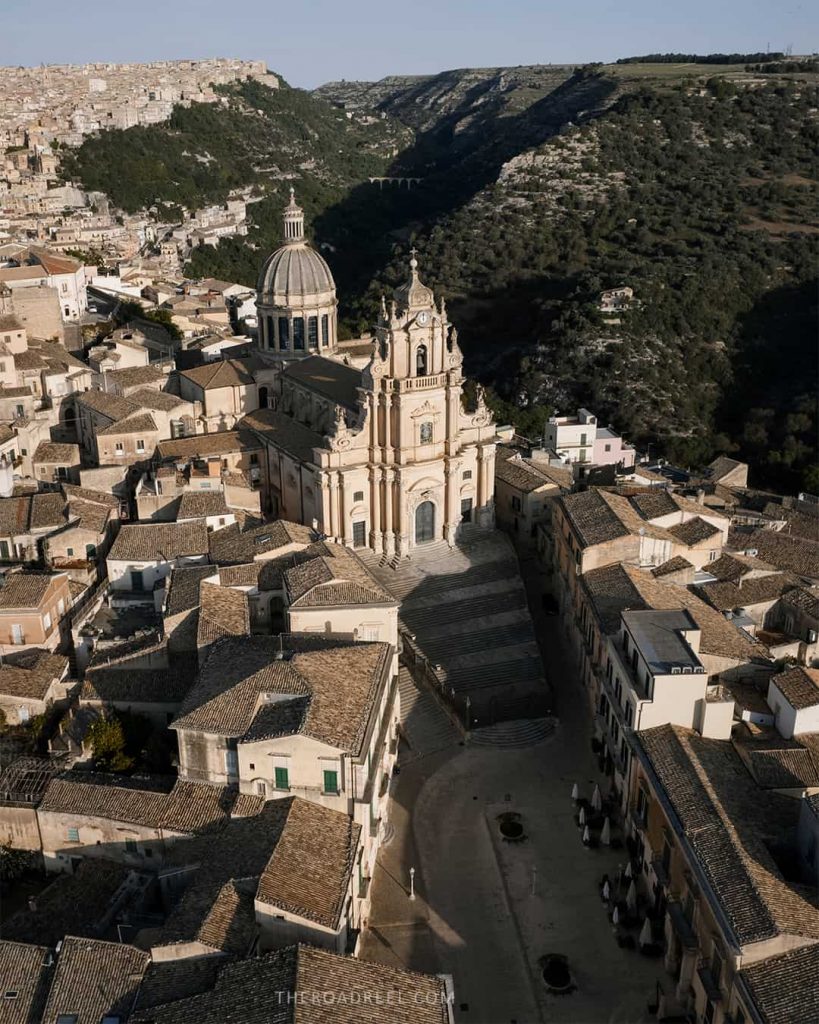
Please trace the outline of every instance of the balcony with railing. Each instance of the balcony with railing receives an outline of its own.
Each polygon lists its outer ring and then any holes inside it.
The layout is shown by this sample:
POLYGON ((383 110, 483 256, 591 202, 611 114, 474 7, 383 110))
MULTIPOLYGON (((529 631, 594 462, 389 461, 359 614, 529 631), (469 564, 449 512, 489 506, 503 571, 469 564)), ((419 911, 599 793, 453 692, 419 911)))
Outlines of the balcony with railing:
POLYGON ((411 377, 393 381, 395 391, 406 392, 410 391, 415 392, 429 390, 442 387, 446 384, 447 377, 446 373, 437 374, 418 377, 411 377))

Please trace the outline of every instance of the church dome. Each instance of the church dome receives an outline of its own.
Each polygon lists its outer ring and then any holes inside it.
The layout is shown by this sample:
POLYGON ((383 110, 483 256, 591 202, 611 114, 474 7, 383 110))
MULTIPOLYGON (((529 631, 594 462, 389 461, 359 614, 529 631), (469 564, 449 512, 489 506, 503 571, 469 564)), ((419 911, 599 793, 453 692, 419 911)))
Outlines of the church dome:
POLYGON ((322 256, 308 245, 304 235, 304 213, 297 205, 291 188, 290 203, 284 214, 284 245, 269 256, 262 269, 258 284, 258 293, 263 302, 279 306, 296 306, 335 297, 335 284, 330 268, 322 256))
POLYGON ((288 244, 273 253, 264 264, 259 280, 258 291, 276 305, 297 305, 301 299, 313 299, 335 292, 335 283, 328 265, 320 254, 303 242, 299 244, 288 244))

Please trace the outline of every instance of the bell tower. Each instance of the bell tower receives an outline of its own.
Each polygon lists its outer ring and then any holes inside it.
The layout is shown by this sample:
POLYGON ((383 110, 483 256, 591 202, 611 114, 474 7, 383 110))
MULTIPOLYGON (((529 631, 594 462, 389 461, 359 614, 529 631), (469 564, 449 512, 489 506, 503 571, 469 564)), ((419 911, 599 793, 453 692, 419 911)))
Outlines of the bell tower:
MULTIPOLYGON (((379 506, 371 520, 383 523, 382 537, 372 535, 371 546, 389 556, 403 556, 419 545, 442 539, 453 545, 459 525, 472 519, 481 506, 491 506, 493 485, 483 482, 477 464, 479 447, 474 441, 494 439, 494 428, 488 413, 474 439, 462 403, 463 386, 462 357, 455 328, 449 324, 444 299, 437 304, 432 290, 419 279, 417 253, 413 249, 409 263, 409 280, 395 290, 389 304, 382 297, 381 314, 376 328, 371 359, 363 373, 363 385, 369 401, 370 463, 381 466, 381 481, 374 493, 379 506)), ((494 459, 494 442, 489 446, 494 459)))

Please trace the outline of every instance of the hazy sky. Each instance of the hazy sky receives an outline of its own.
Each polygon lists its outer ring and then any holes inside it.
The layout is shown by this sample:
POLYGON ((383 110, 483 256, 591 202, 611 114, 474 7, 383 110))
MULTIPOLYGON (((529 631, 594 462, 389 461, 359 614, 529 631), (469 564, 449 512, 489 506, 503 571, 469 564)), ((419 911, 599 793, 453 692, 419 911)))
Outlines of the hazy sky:
POLYGON ((262 59, 294 85, 312 87, 332 79, 376 79, 388 74, 430 73, 457 67, 593 61, 649 52, 692 52, 782 50, 791 44, 794 53, 813 52, 819 45, 819 5, 813 0, 689 0, 685 3, 655 0, 409 0, 163 0, 0 0, 0 64, 76 63, 229 56, 262 59))

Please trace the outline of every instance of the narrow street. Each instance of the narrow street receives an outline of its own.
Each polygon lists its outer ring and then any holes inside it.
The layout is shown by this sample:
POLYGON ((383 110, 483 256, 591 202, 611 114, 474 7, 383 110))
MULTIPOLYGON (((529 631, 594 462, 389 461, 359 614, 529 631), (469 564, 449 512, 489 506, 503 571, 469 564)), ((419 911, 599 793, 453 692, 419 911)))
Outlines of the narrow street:
MULTIPOLYGON (((575 781, 588 799, 596 781, 607 791, 590 748, 591 728, 587 706, 557 620, 543 614, 534 562, 522 566, 558 720, 554 734, 529 746, 498 747, 452 742, 430 754, 404 747, 401 772, 394 785, 391 823, 396 833, 381 853, 375 878, 369 931, 362 937, 362 957, 454 976, 456 1022, 533 1024, 543 1021, 625 1024, 645 1020, 662 966, 618 946, 597 888, 604 873, 614 878, 625 852, 583 847, 570 794, 575 781), (560 996, 549 994, 540 977, 539 959, 550 952, 567 955, 576 991, 560 996), (496 818, 507 810, 520 813, 527 841, 513 844, 501 840, 496 818), (409 900, 410 868, 415 867, 416 900, 409 900)), ((423 737, 415 729, 415 743, 423 747, 423 737)))

